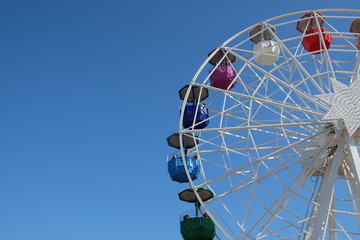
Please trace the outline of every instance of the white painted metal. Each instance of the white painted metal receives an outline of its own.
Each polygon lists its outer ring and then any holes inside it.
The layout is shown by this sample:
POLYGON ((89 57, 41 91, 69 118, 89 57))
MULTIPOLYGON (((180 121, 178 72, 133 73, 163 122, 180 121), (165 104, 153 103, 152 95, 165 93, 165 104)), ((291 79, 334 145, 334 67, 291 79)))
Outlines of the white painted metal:
POLYGON ((329 166, 322 179, 317 201, 314 207, 312 214, 312 218, 309 224, 308 233, 304 239, 315 240, 324 239, 326 231, 326 226, 328 222, 329 216, 330 207, 333 202, 334 187, 337 176, 338 170, 341 164, 345 143, 344 137, 341 137, 336 150, 333 160, 329 162, 329 166))
MULTIPOLYGON (((334 38, 330 48, 317 54, 308 53, 303 49, 301 41, 305 34, 295 31, 297 20, 309 11, 298 12, 273 18, 263 22, 276 28, 276 33, 272 41, 278 48, 278 60, 264 63, 253 52, 266 53, 266 46, 261 50, 252 49, 254 44, 248 39, 248 31, 260 23, 255 24, 235 35, 217 49, 223 48, 238 58, 232 65, 237 71, 236 86, 230 91, 215 88, 210 86, 209 82, 212 66, 206 63, 212 56, 203 63, 193 78, 191 85, 207 88, 210 95, 206 102, 211 113, 209 126, 204 129, 183 129, 181 125, 183 115, 180 116, 180 138, 185 134, 192 134, 200 141, 195 147, 187 150, 187 154, 196 154, 200 162, 202 177, 195 181, 190 181, 190 187, 194 189, 202 187, 211 189, 216 194, 214 198, 204 203, 200 200, 203 210, 207 212, 218 227, 217 239, 282 239, 311 240, 360 239, 360 159, 359 155, 360 123, 360 106, 359 51, 356 47, 356 36, 348 32, 351 22, 360 16, 360 10, 323 9, 318 11, 323 14, 324 26, 334 38)), ((187 94, 182 107, 182 113, 186 105, 187 94)))

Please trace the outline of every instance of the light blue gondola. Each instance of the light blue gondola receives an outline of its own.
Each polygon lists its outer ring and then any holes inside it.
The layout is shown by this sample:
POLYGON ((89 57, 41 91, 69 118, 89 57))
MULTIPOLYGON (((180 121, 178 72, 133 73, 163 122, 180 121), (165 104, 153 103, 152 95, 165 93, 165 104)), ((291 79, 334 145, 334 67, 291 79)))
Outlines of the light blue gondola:
MULTIPOLYGON (((189 182, 189 180, 187 177, 185 169, 183 162, 182 157, 178 157, 174 155, 168 162, 168 171, 172 180, 180 183, 189 182)), ((199 174, 200 168, 200 166, 198 160, 191 156, 185 156, 186 162, 187 167, 189 171, 191 179, 196 180, 199 174)))

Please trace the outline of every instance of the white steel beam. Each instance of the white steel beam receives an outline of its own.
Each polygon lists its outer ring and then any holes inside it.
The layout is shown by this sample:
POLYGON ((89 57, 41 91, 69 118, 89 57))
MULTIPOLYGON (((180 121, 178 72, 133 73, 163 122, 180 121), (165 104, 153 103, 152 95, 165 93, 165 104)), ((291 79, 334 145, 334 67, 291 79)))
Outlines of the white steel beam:
POLYGON ((337 177, 338 170, 342 161, 343 157, 343 153, 345 145, 345 141, 344 136, 341 136, 335 154, 334 158, 329 163, 325 170, 325 174, 322 180, 317 201, 317 203, 314 207, 311 217, 312 218, 309 224, 308 229, 309 234, 305 236, 305 240, 322 240, 324 239, 328 222, 331 205, 333 198, 334 188, 337 177))
MULTIPOLYGON (((360 199, 360 192, 359 188, 360 184, 360 178, 359 180, 360 174, 360 159, 356 144, 354 140, 354 138, 348 137, 346 139, 347 148, 349 149, 349 153, 351 164, 350 162, 350 167, 353 168, 351 172, 355 175, 351 185, 355 193, 356 199, 360 199)), ((359 211, 360 208, 360 204, 359 200, 355 202, 357 203, 354 207, 354 211, 355 210, 359 211)), ((360 227, 360 218, 358 215, 357 218, 359 229, 360 227)))

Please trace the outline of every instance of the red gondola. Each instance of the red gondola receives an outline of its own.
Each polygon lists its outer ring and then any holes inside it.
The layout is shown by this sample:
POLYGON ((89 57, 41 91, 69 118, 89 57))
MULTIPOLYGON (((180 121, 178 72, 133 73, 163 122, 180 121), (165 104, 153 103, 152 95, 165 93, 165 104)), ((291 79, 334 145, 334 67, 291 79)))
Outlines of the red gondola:
POLYGON ((331 34, 329 34, 327 29, 323 27, 324 21, 323 15, 319 12, 312 12, 306 14, 302 17, 300 19, 297 23, 296 29, 302 33, 306 33, 302 41, 303 47, 309 52, 313 52, 313 54, 318 54, 322 52, 322 50, 327 49, 330 47, 332 40, 331 34))

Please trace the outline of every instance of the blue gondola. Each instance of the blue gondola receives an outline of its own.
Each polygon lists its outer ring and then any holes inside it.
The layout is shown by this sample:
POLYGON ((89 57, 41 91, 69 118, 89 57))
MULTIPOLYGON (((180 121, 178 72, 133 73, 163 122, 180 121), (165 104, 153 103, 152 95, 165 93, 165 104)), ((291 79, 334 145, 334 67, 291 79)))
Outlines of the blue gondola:
MULTIPOLYGON (((182 157, 173 156, 168 162, 168 171, 172 180, 180 183, 189 182, 189 181, 186 174, 185 167, 184 168, 182 157)), ((190 175, 192 180, 196 180, 199 174, 200 168, 198 160, 191 156, 185 156, 187 168, 188 168, 190 175)))
POLYGON ((184 128, 188 128, 192 126, 196 129, 201 129, 205 128, 208 124, 209 122, 208 117, 209 119, 209 113, 208 109, 205 104, 195 105, 196 104, 191 104, 185 106, 183 121, 183 126, 184 128), (196 118, 195 116, 196 113, 196 118), (195 123, 194 121, 195 118, 195 123))

